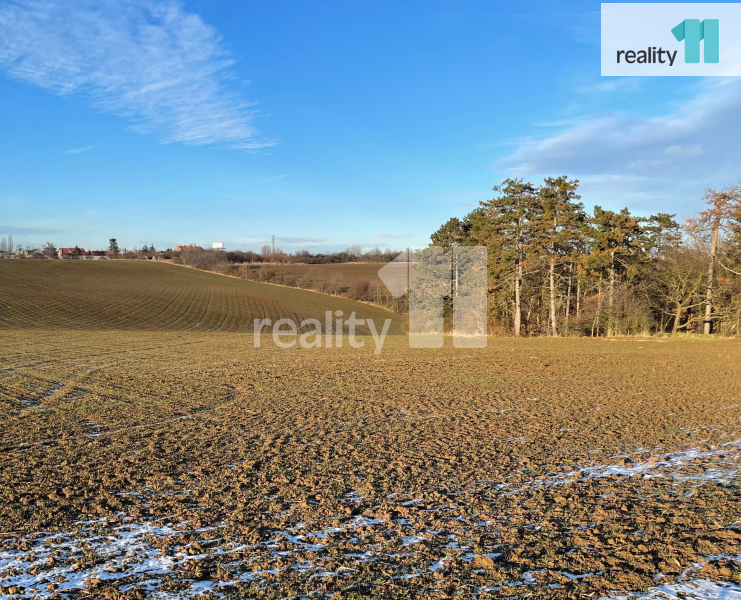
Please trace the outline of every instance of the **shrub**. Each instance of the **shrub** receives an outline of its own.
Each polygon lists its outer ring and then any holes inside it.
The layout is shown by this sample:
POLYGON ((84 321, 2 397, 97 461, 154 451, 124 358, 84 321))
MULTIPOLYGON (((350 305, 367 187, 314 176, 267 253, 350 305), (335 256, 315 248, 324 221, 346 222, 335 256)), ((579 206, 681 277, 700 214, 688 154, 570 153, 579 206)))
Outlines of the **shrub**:
POLYGON ((267 268, 259 268, 255 273, 255 280, 262 282, 274 282, 275 280, 276 274, 274 270, 267 268))
POLYGON ((362 301, 369 301, 371 298, 370 282, 364 280, 353 282, 348 291, 348 296, 352 299, 362 301))

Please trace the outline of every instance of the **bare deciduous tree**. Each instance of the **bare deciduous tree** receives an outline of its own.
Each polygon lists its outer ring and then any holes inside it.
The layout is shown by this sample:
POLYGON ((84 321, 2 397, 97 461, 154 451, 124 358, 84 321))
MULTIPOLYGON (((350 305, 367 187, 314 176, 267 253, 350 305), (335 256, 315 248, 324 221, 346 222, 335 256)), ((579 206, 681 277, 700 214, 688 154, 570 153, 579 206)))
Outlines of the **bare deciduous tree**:
POLYGON ((705 194, 705 200, 709 207, 695 218, 689 220, 687 224, 690 231, 701 233, 709 232, 710 242, 705 301, 705 316, 703 324, 703 333, 710 334, 712 330, 713 300, 713 289, 715 274, 715 266, 720 238, 730 220, 741 218, 741 186, 728 186, 719 191, 708 188, 705 194))

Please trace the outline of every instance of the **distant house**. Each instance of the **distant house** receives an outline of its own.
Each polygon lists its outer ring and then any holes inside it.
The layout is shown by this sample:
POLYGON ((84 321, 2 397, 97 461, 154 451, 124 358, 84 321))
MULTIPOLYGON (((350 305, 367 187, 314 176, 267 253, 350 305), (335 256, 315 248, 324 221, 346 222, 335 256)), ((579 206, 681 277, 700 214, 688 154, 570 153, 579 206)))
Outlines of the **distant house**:
POLYGON ((88 253, 82 248, 59 248, 58 253, 58 258, 74 258, 87 257, 88 253))
POLYGON ((204 251, 204 248, 197 246, 181 245, 177 245, 179 246, 175 246, 174 251, 179 252, 185 250, 193 250, 204 251))

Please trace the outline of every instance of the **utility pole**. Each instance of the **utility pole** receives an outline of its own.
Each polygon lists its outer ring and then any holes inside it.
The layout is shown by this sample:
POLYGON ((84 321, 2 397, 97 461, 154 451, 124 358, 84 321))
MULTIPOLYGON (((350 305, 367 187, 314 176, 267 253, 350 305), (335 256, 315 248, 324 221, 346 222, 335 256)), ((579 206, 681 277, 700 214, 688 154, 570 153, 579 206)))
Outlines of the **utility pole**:
POLYGON ((275 235, 272 235, 272 255, 275 255, 275 235))

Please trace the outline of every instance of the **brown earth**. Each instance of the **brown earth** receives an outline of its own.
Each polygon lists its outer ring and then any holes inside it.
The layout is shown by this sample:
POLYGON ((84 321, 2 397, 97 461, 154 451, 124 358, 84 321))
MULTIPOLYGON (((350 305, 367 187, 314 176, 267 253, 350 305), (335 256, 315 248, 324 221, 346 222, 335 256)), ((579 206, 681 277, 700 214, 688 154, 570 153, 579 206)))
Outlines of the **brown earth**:
POLYGON ((292 278, 299 281, 309 273, 326 283, 335 275, 341 276, 340 284, 344 290, 351 287, 354 282, 366 281, 370 284, 382 284, 378 272, 384 263, 352 263, 320 264, 316 265, 295 263, 297 264, 270 264, 260 265, 256 264, 251 266, 246 265, 242 266, 252 272, 271 271, 283 279, 292 278))
MULTIPOLYGON (((391 332, 401 333, 404 326, 400 317, 379 307, 298 289, 267 285, 161 263, 144 261, 4 260, 0 262, 0 329, 149 330, 154 331, 253 332, 255 319, 270 318, 273 322, 286 317, 298 323, 309 317, 324 321, 327 311, 343 311, 345 320, 355 311, 357 319, 374 319, 380 329, 385 319, 392 318, 391 332)), ((367 335, 369 330, 362 325, 358 331, 367 335)))
POLYGON ((0 541, 0 595, 141 598, 159 591, 236 597, 373 597, 386 598, 509 597, 598 598, 618 589, 636 592, 664 582, 707 580, 740 584, 741 345, 735 341, 697 342, 614 341, 579 339, 490 340, 488 349, 409 350, 404 336, 389 338, 379 356, 367 342, 364 348, 277 349, 266 338, 259 350, 252 347, 252 335, 163 332, 65 332, 0 330, 0 541))

